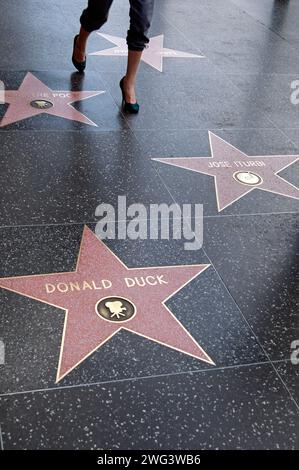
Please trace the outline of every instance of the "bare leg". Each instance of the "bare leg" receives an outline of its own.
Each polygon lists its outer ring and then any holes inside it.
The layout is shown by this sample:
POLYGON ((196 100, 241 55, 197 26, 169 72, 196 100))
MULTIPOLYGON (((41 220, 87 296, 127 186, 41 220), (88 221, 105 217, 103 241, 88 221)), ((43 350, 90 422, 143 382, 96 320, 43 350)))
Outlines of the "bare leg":
POLYGON ((81 26, 79 35, 76 41, 76 45, 74 51, 74 57, 78 62, 82 62, 85 60, 86 56, 86 50, 87 40, 90 34, 89 32, 88 32, 81 26))
POLYGON ((141 58, 142 54, 142 51, 135 51, 129 50, 128 54, 127 71, 124 80, 124 88, 125 98, 126 102, 134 104, 136 103, 135 87, 136 77, 141 58))

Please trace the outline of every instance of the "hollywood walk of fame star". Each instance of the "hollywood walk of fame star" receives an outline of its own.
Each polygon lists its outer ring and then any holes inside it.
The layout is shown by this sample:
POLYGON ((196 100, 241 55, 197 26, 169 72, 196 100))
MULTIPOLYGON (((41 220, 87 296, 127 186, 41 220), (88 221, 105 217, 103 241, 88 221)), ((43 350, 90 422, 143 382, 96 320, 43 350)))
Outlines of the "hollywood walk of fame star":
POLYGON ((0 278, 0 287, 62 309, 66 310, 57 376, 57 382, 64 377, 114 335, 123 328, 141 336, 214 365, 210 358, 164 304, 166 300, 206 269, 210 265, 202 265, 138 268, 127 268, 122 262, 89 228, 85 226, 76 268, 74 272, 4 278, 0 278))
MULTIPOLYGON (((175 50, 174 49, 164 48, 164 34, 150 38, 148 46, 144 49, 141 60, 143 61, 155 69, 161 72, 163 71, 163 58, 169 57, 170 58, 204 58, 204 56, 175 50)), ((126 39, 101 33, 96 33, 116 45, 116 47, 111 48, 91 53, 88 55, 101 56, 128 56, 128 48, 126 43, 126 39)))
POLYGON ((212 157, 190 157, 168 158, 154 158, 155 161, 201 173, 214 177, 217 202, 219 212, 255 189, 259 189, 295 199, 299 199, 299 189, 278 175, 282 170, 299 160, 299 155, 276 155, 248 156, 215 134, 209 132, 210 145, 212 157))
POLYGON ((83 123, 97 127, 97 125, 83 114, 70 105, 75 102, 79 101, 105 93, 104 91, 56 91, 51 89, 36 77, 32 73, 28 72, 18 90, 5 90, 4 97, 4 102, 10 105, 0 123, 0 128, 9 124, 44 113, 83 123))

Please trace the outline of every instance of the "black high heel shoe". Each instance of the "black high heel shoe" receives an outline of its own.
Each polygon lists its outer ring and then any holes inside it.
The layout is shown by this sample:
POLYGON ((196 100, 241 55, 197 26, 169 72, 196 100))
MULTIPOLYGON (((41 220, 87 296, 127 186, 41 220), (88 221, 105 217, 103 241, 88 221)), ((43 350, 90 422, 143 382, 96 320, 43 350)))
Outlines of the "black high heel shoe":
POLYGON ((124 111, 131 114, 137 114, 139 111, 139 105, 137 102, 133 104, 131 103, 126 102, 125 97, 125 95, 123 87, 124 83, 124 78, 126 77, 123 77, 120 82, 120 85, 119 83, 122 93, 122 106, 124 111))
POLYGON ((76 42, 79 36, 80 35, 76 35, 74 38, 73 49, 72 62, 75 68, 81 73, 83 73, 86 67, 86 60, 81 62, 77 61, 74 57, 74 51, 76 46, 76 42))

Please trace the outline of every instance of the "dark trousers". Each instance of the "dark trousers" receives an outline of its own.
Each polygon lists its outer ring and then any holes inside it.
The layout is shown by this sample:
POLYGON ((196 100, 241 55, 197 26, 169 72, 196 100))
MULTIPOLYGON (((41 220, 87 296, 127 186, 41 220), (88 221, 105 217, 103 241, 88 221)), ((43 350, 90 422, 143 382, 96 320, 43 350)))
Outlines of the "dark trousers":
MULTIPOLYGON (((153 12, 154 0, 130 0, 130 27, 127 33, 127 42, 129 50, 138 51, 142 51, 149 40, 147 36, 151 21, 153 12)), ((113 1, 114 0, 88 0, 88 7, 83 12, 80 19, 81 25, 88 33, 98 29, 107 21, 109 10, 113 1)))

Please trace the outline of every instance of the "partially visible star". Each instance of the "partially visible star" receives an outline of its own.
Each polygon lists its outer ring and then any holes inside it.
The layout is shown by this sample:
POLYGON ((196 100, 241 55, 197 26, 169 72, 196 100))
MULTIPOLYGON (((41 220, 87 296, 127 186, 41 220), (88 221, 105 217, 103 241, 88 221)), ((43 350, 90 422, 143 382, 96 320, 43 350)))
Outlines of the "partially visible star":
POLYGON ((6 126, 12 123, 44 113, 83 123, 97 127, 97 125, 87 117, 72 106, 72 103, 79 101, 105 93, 104 91, 60 91, 52 90, 36 77, 32 73, 28 72, 25 77, 18 90, 5 90, 4 95, 4 102, 10 105, 0 123, 0 127, 6 126))
POLYGON ((218 136, 209 131, 211 153, 212 157, 190 157, 168 158, 154 158, 153 160, 170 165, 212 176, 214 177, 217 202, 219 212, 255 189, 266 191, 295 199, 299 199, 299 188, 298 188, 284 179, 277 174, 299 160, 299 155, 274 155, 252 156, 247 155, 218 136))
POLYGON ((138 335, 211 364, 215 364, 165 304, 168 299, 206 269, 209 265, 198 265, 134 268, 128 268, 89 228, 85 227, 82 238, 76 270, 72 272, 5 278, 0 279, 0 287, 59 308, 65 310, 65 318, 57 376, 57 383, 123 328, 138 335))
MULTIPOLYGON (((206 56, 188 53, 167 48, 164 48, 164 35, 163 34, 151 38, 149 43, 143 52, 141 60, 162 73, 163 70, 163 58, 203 58, 206 56)), ((128 49, 126 39, 119 37, 101 33, 96 33, 117 46, 115 47, 91 53, 88 55, 103 56, 128 56, 128 49)))

